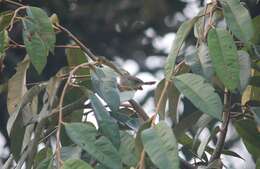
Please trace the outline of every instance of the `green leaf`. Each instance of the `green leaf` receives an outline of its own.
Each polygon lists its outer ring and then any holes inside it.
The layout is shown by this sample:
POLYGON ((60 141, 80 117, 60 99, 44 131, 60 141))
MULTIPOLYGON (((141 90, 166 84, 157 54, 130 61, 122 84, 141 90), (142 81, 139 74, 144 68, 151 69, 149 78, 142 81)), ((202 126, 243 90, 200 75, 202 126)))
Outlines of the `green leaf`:
POLYGON ((90 165, 83 161, 79 159, 71 159, 64 161, 63 168, 61 169, 93 169, 90 165))
POLYGON ((111 169, 122 169, 122 165, 119 154, 115 147, 112 144, 107 138, 103 136, 99 137, 96 140, 97 134, 96 128, 92 125, 88 123, 65 123, 65 128, 68 135, 72 141, 86 151, 93 157, 101 163, 107 167, 111 169))
POLYGON ((209 55, 209 50, 206 44, 204 43, 203 43, 199 46, 198 51, 198 56, 201 66, 203 75, 207 80, 211 81, 212 76, 214 75, 214 71, 211 58, 209 55))
POLYGON ((41 73, 47 62, 47 57, 49 53, 49 51, 53 52, 55 47, 56 37, 51 23, 47 15, 42 9, 35 7, 28 7, 26 11, 28 16, 23 19, 24 32, 23 30, 23 38, 26 48, 26 50, 28 54, 31 59, 31 61, 34 66, 39 74, 41 73))
POLYGON ((260 169, 260 158, 258 158, 256 162, 256 169, 260 169))
POLYGON ((127 108, 122 108, 117 112, 111 112, 111 116, 115 119, 120 123, 124 124, 131 129, 135 131, 139 128, 140 124, 140 119, 137 118, 139 117, 134 117, 135 113, 136 112, 132 110, 127 108))
POLYGON ((6 128, 9 135, 10 135, 11 141, 11 151, 13 154, 15 159, 18 160, 21 152, 23 148, 23 145, 24 139, 29 139, 25 137, 25 129, 28 121, 34 117, 34 114, 31 114, 30 106, 35 96, 36 96, 47 86, 43 85, 35 85, 27 92, 26 92, 17 106, 16 110, 10 116, 8 120, 6 128))
POLYGON ((147 153, 154 164, 160 169, 179 169, 179 168, 178 146, 175 137, 171 129, 165 122, 161 121, 153 128, 147 129, 142 132, 142 139, 144 147, 144 149, 147 153))
POLYGON ((134 137, 128 133, 122 131, 121 133, 120 131, 121 141, 120 147, 119 149, 119 153, 122 158, 122 162, 126 165, 130 167, 132 166, 136 166, 138 161, 138 159, 135 150, 135 146, 134 137))
POLYGON ((53 157, 48 157, 46 158, 42 161, 40 162, 36 169, 53 169, 53 157))
MULTIPOLYGON (((84 63, 88 62, 85 54, 81 49, 77 48, 67 48, 66 51, 67 58, 68 64, 68 66, 73 67, 74 67, 83 63, 84 63)), ((78 84, 81 85, 85 86, 86 84, 86 87, 90 88, 91 81, 90 72, 89 68, 80 68, 74 73, 77 75, 82 77, 76 79, 78 84)))
POLYGON ((0 34, 0 59, 2 59, 2 58, 5 54, 5 50, 7 49, 9 41, 8 34, 9 33, 5 30, 3 31, 1 31, 0 34))
POLYGON ((176 137, 177 138, 181 137, 187 130, 192 128, 192 126, 196 124, 196 123, 200 118, 202 115, 202 113, 198 111, 196 111, 186 116, 185 118, 181 119, 179 123, 178 122, 176 126, 174 126, 173 131, 176 137))
POLYGON ((208 34, 208 44, 210 55, 212 59, 215 70, 218 76, 224 85, 230 90, 234 91, 238 86, 240 81, 239 76, 239 65, 238 56, 235 44, 231 35, 226 30, 222 29, 211 29, 208 34))
POLYGON ((9 26, 11 21, 14 14, 14 12, 12 11, 3 11, 5 12, 1 12, 0 15, 0 31, 2 31, 8 27, 9 26))
POLYGON ((242 139, 247 149, 252 155, 255 159, 259 158, 260 156, 260 134, 258 130, 257 129, 257 125, 255 121, 247 119, 248 120, 243 120, 235 121, 234 125, 238 133, 242 139))
POLYGON ((244 42, 245 42, 249 41, 252 37, 254 33, 254 31, 251 18, 249 13, 247 9, 241 5, 239 0, 220 0, 220 2, 223 8, 224 12, 224 16, 226 20, 228 26, 231 31, 233 32, 236 37, 244 42))
POLYGON ((249 82, 249 81, 251 74, 251 64, 250 57, 248 53, 242 50, 239 50, 238 53, 240 69, 240 86, 239 88, 241 93, 245 90, 249 82))
POLYGON ((198 55, 198 51, 197 49, 195 50, 190 54, 185 55, 185 64, 186 64, 190 67, 192 72, 199 75, 203 75, 203 73, 202 69, 198 55))
POLYGON ((257 30, 260 30, 260 16, 256 16, 252 21, 255 32, 254 31, 254 36, 252 36, 251 41, 256 44, 260 44, 260 32, 257 30))
POLYGON ((70 159, 79 159, 81 157, 82 149, 78 146, 63 146, 61 150, 61 157, 63 161, 70 159))
POLYGON ((106 66, 105 66, 102 68, 95 67, 95 71, 91 71, 91 75, 92 85, 95 91, 108 105, 111 109, 111 110, 115 112, 119 109, 120 103, 119 88, 118 90, 117 83, 117 74, 110 68, 106 66))
POLYGON ((87 58, 82 50, 78 48, 68 48, 67 47, 66 52, 67 57, 68 65, 74 67, 72 66, 76 66, 83 63, 88 62, 87 59, 87 58))
POLYGON ((175 77, 174 82, 175 85, 180 92, 185 96, 200 110, 204 113, 206 113, 220 120, 223 108, 223 106, 220 98, 218 94, 216 93, 215 93, 214 89, 210 84, 205 82, 205 79, 198 75, 187 73, 175 77))
POLYGON ((113 120, 109 115, 108 111, 107 111, 98 98, 94 94, 90 94, 91 105, 92 105, 96 119, 98 123, 99 127, 99 129, 103 135, 107 137, 113 144, 116 148, 119 148, 120 142, 120 137, 118 125, 113 120))
POLYGON ((43 149, 39 151, 36 155, 34 159, 34 166, 39 166, 39 165, 43 160, 47 158, 51 158, 52 156, 52 150, 49 148, 43 148, 43 149))
POLYGON ((145 123, 140 126, 137 132, 135 140, 135 144, 136 150, 138 153, 138 154, 142 154, 141 153, 143 150, 143 145, 141 136, 143 131, 146 129, 149 129, 151 126, 152 121, 151 118, 150 119, 145 122, 145 123))
POLYGON ((184 41, 190 32, 192 30, 193 26, 198 19, 200 17, 194 17, 194 18, 188 21, 186 21, 181 25, 176 34, 176 36, 172 44, 171 50, 167 58, 165 66, 165 76, 166 80, 171 80, 172 78, 172 74, 174 70, 176 59, 178 55, 182 45, 184 41))

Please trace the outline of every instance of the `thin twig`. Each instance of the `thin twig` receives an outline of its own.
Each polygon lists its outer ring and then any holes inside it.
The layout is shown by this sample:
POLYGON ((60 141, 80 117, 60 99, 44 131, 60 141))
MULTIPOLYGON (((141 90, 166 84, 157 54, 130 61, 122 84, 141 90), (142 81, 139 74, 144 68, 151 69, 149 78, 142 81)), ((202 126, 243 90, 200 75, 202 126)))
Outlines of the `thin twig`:
POLYGON ((142 150, 140 160, 138 164, 138 169, 145 169, 145 152, 146 151, 142 150))
POLYGON ((71 83, 71 79, 73 78, 74 74, 79 68, 88 66, 92 63, 82 63, 84 64, 77 65, 74 69, 70 71, 70 74, 64 87, 62 91, 61 97, 59 103, 59 110, 58 123, 56 135, 56 154, 57 164, 57 168, 61 168, 60 167, 62 164, 63 163, 61 157, 61 151, 60 138, 61 126, 63 123, 62 117, 63 117, 62 113, 63 109, 63 103, 65 95, 66 92, 68 87, 69 87, 71 83))
POLYGON ((55 26, 64 32, 75 41, 77 45, 79 45, 82 50, 94 61, 98 60, 97 59, 97 57, 91 52, 89 48, 88 48, 75 36, 67 29, 64 27, 58 24, 55 25, 55 26))
MULTIPOLYGON (((15 5, 20 7, 25 6, 22 4, 11 0, 3 0, 2 2, 5 2, 10 4, 15 5)), ((1 1, 0 1, 1 2, 1 1)))
MULTIPOLYGON (((80 47, 81 46, 71 45, 56 45, 55 48, 66 48, 79 49, 80 47)), ((13 43, 15 44, 10 44, 10 47, 13 48, 25 48, 25 45, 19 44, 16 42, 10 39, 12 43, 13 43)))
POLYGON ((8 30, 9 31, 11 31, 13 27, 15 19, 17 16, 19 11, 23 9, 27 8, 27 6, 22 6, 16 9, 12 18, 10 22, 10 26, 8 30))

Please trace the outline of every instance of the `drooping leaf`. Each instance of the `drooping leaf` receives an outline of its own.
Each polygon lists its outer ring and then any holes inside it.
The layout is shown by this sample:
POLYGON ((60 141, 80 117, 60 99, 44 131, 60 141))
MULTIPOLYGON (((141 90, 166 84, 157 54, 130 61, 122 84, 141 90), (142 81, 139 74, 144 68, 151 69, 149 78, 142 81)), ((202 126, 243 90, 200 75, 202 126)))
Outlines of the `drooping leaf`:
POLYGON ((196 123, 199 119, 201 117, 202 113, 198 111, 196 111, 192 113, 188 115, 186 115, 188 116, 180 120, 180 122, 175 125, 177 126, 174 126, 173 131, 176 137, 177 138, 181 137, 187 130, 192 128, 196 123))
POLYGON ((6 48, 7 50, 7 47, 9 42, 8 33, 5 29, 4 31, 0 31, 0 59, 2 59, 2 58, 5 54, 4 55, 6 48))
POLYGON ((165 66, 165 77, 167 80, 171 80, 172 76, 172 74, 174 70, 176 59, 178 55, 182 45, 184 41, 190 32, 193 27, 193 26, 198 19, 200 17, 194 17, 194 18, 188 21, 186 21, 181 25, 176 34, 176 36, 172 44, 171 50, 167 58, 165 66))
POLYGON ((216 93, 215 93, 214 89, 210 84, 205 82, 205 79, 198 75, 187 73, 186 74, 180 75, 175 77, 174 82, 175 85, 180 92, 186 97, 200 110, 204 113, 206 113, 213 117, 214 117, 220 120, 223 108, 223 106, 220 98, 218 94, 216 93))
POLYGON ((247 86, 248 85, 251 73, 251 64, 250 57, 248 53, 242 50, 239 50, 238 53, 240 68, 240 86, 239 88, 241 92, 243 92, 247 86))
POLYGON ((260 30, 260 16, 256 16, 252 21, 253 25, 255 32, 254 30, 254 35, 252 36, 251 41, 256 44, 260 44, 260 32, 257 30, 260 30))
POLYGON ((144 130, 142 133, 142 139, 144 147, 144 149, 147 153, 152 161, 158 168, 163 169, 178 169, 179 167, 178 147, 177 144, 175 137, 170 127, 168 127, 166 123, 161 121, 155 127, 148 129, 144 130))
POLYGON ((41 73, 47 62, 47 57, 49 53, 49 51, 54 52, 55 43, 56 41, 56 37, 53 28, 49 19, 47 15, 42 9, 35 7, 27 7, 26 9, 27 17, 23 19, 23 24, 24 28, 23 33, 23 38, 26 48, 26 50, 28 54, 31 59, 31 61, 34 66, 39 74, 41 73))
POLYGON ((208 42, 209 52, 216 72, 218 76, 224 85, 230 90, 234 91, 238 86, 240 81, 239 78, 239 62, 235 44, 232 37, 226 30, 222 29, 212 29, 209 31, 208 38, 208 42))
POLYGON ((96 139, 97 133, 97 132, 94 126, 88 123, 66 123, 65 126, 66 131, 71 140, 76 144, 86 151, 97 160, 101 163, 107 167, 111 169, 122 169, 122 165, 119 153, 109 140, 106 137, 102 136, 96 139))
POLYGON ((249 12, 246 8, 241 5, 239 0, 220 0, 220 2, 223 8, 224 12, 224 16, 226 20, 227 24, 229 28, 234 34, 235 36, 244 42, 245 42, 249 41, 252 37, 254 33, 254 31, 251 18, 249 12))
POLYGON ((213 64, 210 56, 209 55, 209 50, 206 44, 204 43, 203 43, 199 46, 198 51, 198 56, 201 66, 203 75, 207 80, 211 81, 211 79, 214 74, 213 64))
MULTIPOLYGON (((164 79, 160 81, 157 86, 154 93, 155 105, 157 105, 161 95, 161 94, 164 87, 165 81, 164 79)), ((161 103, 161 105, 158 113, 160 118, 160 119, 164 119, 165 117, 165 111, 167 100, 168 99, 167 95, 164 95, 164 98, 162 98, 161 103)))
POLYGON ((120 142, 120 137, 118 125, 113 120, 109 115, 108 111, 107 111, 98 98, 94 94, 90 94, 91 105, 92 105, 97 122, 98 122, 99 128, 102 134, 108 138, 113 144, 116 148, 119 148, 120 142))
POLYGON ((3 11, 5 12, 1 12, 0 15, 0 32, 7 28, 9 26, 13 16, 14 12, 12 11, 3 11))
POLYGON ((260 133, 257 129, 257 126, 255 121, 248 119, 246 120, 241 120, 237 121, 234 123, 236 130, 237 131, 239 135, 242 139, 244 143, 247 148, 247 149, 255 159, 259 158, 260 156, 260 133))
POLYGON ((151 126, 152 120, 150 119, 143 124, 139 128, 136 135, 135 142, 136 152, 137 150, 138 154, 142 154, 141 153, 143 149, 143 145, 141 136, 143 131, 146 129, 149 129, 151 126))
POLYGON ((26 56, 25 58, 22 62, 18 64, 16 70, 16 74, 9 80, 8 84, 8 88, 7 105, 9 114, 10 114, 14 113, 20 103, 23 96, 26 92, 27 91, 26 82, 26 73, 30 63, 29 59, 26 56))
POLYGON ((91 75, 92 85, 94 89, 95 93, 96 91, 100 97, 106 101, 109 106, 112 110, 116 112, 119 108, 120 104, 120 101, 119 90, 117 86, 117 82, 116 78, 117 76, 115 72, 111 68, 104 66, 106 67, 100 68, 95 68, 95 71, 91 71, 91 75))
POLYGON ((32 113, 31 117, 30 107, 30 104, 28 104, 33 102, 34 97, 38 95, 47 86, 43 85, 36 85, 26 92, 22 98, 15 111, 11 115, 8 120, 6 129, 11 139, 11 151, 13 154, 15 159, 18 160, 23 147, 24 137, 26 125, 27 125, 28 121, 34 117, 32 113))
POLYGON ((198 54, 198 50, 196 50, 198 49, 194 50, 191 54, 185 55, 185 63, 189 66, 190 66, 192 72, 196 74, 203 75, 203 71, 199 60, 198 54))
POLYGON ((63 168, 64 169, 93 169, 90 165, 83 161, 79 159, 71 159, 64 161, 63 168))
POLYGON ((135 150, 135 144, 133 136, 126 132, 120 132, 121 140, 119 151, 120 156, 122 157, 122 162, 126 165, 130 167, 132 166, 136 166, 138 161, 138 159, 135 150))

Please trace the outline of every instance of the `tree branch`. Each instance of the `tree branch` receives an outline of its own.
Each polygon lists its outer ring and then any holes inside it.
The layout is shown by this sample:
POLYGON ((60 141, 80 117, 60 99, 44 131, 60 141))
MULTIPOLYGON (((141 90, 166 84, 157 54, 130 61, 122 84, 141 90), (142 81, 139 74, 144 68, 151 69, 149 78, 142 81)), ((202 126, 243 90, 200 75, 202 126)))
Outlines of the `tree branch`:
POLYGON ((215 150, 214 150, 209 162, 210 163, 217 159, 219 159, 223 148, 224 146, 226 136, 228 128, 228 126, 230 119, 230 95, 229 91, 225 91, 224 96, 224 107, 223 118, 223 122, 220 129, 220 134, 218 139, 217 142, 215 150))
POLYGON ((54 25, 56 26, 61 30, 64 32, 75 41, 77 45, 79 45, 82 50, 94 61, 98 60, 97 59, 97 57, 89 50, 91 49, 89 49, 75 36, 68 30, 64 27, 58 24, 54 25))

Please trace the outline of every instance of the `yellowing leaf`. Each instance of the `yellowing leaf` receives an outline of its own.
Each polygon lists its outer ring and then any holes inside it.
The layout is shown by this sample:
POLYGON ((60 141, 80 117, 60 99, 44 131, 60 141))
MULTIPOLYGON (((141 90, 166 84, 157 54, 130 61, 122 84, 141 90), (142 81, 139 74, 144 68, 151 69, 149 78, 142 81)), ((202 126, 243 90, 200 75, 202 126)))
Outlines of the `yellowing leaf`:
MULTIPOLYGON (((248 85, 244 92, 243 91, 242 97, 241 104, 244 105, 248 102, 251 101, 256 101, 260 102, 260 87, 259 87, 248 85)), ((260 72, 256 71, 255 69, 251 69, 251 77, 256 76, 260 76, 260 72)))
POLYGON ((7 105, 9 114, 12 114, 17 108, 17 107, 21 101, 21 100, 23 96, 26 92, 27 91, 26 84, 26 73, 30 63, 28 57, 24 57, 26 58, 20 63, 18 65, 16 69, 16 74, 9 80, 8 84, 8 88, 7 105))

